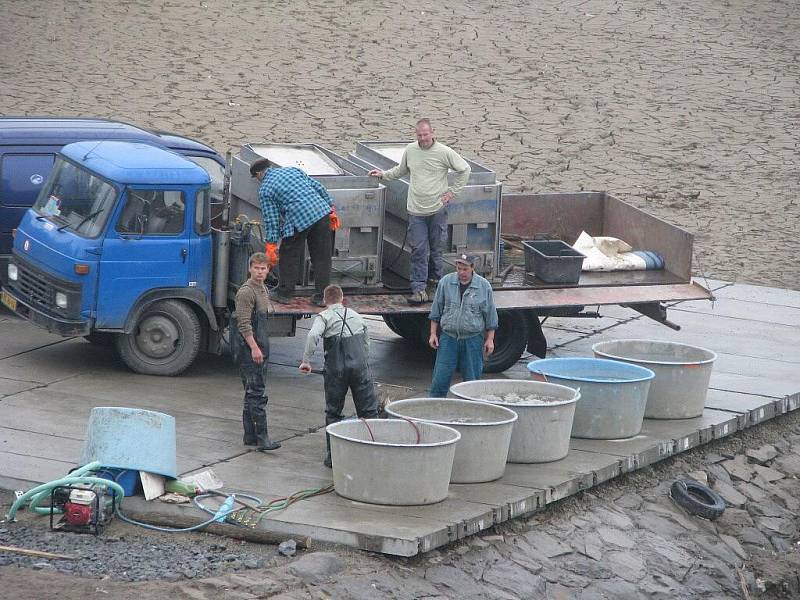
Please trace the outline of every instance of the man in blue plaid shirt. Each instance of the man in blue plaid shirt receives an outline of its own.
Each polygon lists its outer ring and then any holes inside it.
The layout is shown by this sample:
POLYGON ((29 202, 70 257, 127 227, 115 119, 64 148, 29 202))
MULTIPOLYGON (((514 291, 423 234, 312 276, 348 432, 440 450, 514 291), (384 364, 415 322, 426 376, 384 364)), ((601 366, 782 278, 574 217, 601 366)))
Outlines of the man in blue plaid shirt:
POLYGON ((296 284, 302 274, 304 251, 307 243, 314 272, 315 293, 311 301, 318 306, 324 306, 322 292, 329 285, 331 266, 332 236, 330 215, 333 211, 333 201, 323 185, 296 167, 270 167, 269 159, 257 159, 250 167, 250 174, 261 182, 258 195, 262 213, 266 239, 266 252, 271 261, 278 264, 280 281, 277 290, 271 296, 272 300, 285 304, 291 303, 296 284), (278 257, 278 244, 280 240, 280 252, 278 257))

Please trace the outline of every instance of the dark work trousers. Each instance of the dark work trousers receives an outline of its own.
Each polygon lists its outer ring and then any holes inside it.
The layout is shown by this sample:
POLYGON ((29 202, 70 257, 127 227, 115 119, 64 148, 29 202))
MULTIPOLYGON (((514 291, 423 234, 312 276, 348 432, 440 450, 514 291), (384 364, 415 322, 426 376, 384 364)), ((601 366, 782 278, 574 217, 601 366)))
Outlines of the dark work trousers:
POLYGON ((347 337, 333 336, 324 339, 325 359, 324 382, 326 402, 326 425, 340 421, 347 391, 351 391, 357 415, 361 418, 377 418, 377 401, 366 355, 364 333, 347 337))
POLYGON ((253 312, 252 322, 254 338, 261 349, 264 356, 264 362, 260 365, 253 362, 251 352, 246 343, 240 351, 239 362, 239 370, 244 390, 243 412, 242 417, 244 432, 244 444, 251 444, 256 443, 261 447, 269 444, 266 409, 268 398, 266 391, 267 365, 269 353, 268 323, 266 314, 253 312))
POLYGON ((296 284, 302 277, 305 248, 307 243, 314 272, 315 293, 321 294, 330 282, 332 243, 332 233, 330 229, 330 216, 326 215, 308 228, 282 240, 279 252, 279 277, 278 294, 293 297, 296 284))
POLYGON ((411 262, 409 279, 412 293, 425 290, 428 278, 439 280, 444 275, 443 268, 443 252, 446 244, 447 230, 447 208, 443 207, 438 212, 426 216, 408 215, 408 227, 407 236, 411 251, 411 262))

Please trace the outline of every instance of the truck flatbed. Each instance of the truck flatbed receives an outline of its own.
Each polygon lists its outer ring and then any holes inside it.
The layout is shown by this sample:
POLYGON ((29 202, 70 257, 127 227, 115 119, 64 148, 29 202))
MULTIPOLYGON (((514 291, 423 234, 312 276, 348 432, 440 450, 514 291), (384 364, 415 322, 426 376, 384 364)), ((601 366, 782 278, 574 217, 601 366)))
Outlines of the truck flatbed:
MULTIPOLYGON (((708 290, 695 282, 651 285, 622 285, 612 286, 602 285, 579 287, 541 288, 495 287, 495 304, 498 309, 532 309, 545 313, 550 309, 570 307, 644 304, 693 300, 709 300, 713 297, 708 290)), ((430 303, 419 305, 409 305, 402 293, 390 292, 388 293, 346 294, 347 305, 360 313, 369 315, 426 314, 430 311, 430 303)), ((288 305, 274 303, 275 314, 299 317, 319 313, 322 309, 313 305, 308 297, 297 297, 288 305)))

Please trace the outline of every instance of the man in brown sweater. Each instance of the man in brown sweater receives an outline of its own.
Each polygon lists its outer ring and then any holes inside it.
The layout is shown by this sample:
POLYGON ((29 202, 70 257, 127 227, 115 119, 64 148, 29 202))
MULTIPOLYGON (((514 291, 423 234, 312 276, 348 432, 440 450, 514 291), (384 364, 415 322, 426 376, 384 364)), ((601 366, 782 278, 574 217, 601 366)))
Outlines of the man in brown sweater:
POLYGON ((268 317, 271 307, 265 283, 270 267, 267 256, 262 252, 252 254, 249 260, 249 278, 238 290, 235 301, 235 316, 238 332, 231 329, 231 345, 238 344, 238 363, 244 390, 243 423, 244 431, 243 444, 248 445, 255 445, 259 451, 275 450, 282 444, 270 440, 267 429, 266 407, 268 400, 266 392, 266 375, 269 352, 268 317))

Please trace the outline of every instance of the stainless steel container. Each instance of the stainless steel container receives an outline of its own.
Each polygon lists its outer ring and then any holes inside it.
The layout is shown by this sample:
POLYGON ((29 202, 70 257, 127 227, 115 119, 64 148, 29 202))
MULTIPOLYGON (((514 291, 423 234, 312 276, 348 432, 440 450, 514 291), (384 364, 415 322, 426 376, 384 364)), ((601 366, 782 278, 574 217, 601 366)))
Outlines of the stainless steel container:
MULTIPOLYGON (((232 161, 231 190, 231 217, 244 214, 251 220, 262 220, 258 197, 258 182, 250 176, 249 165, 258 158, 267 158, 278 167, 298 167, 323 184, 334 201, 342 225, 334 237, 331 282, 348 288, 380 286, 382 269, 383 235, 386 189, 377 179, 368 177, 360 167, 316 144, 264 144, 244 144, 232 161)), ((314 286, 314 274, 307 252, 300 286, 314 286)))

